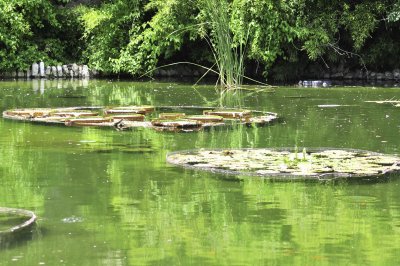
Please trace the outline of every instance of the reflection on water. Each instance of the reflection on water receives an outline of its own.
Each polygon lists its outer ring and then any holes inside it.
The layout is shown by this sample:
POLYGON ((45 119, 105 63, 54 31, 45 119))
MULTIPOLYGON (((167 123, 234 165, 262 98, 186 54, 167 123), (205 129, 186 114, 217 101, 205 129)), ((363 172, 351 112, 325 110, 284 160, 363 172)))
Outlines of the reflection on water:
POLYGON ((241 90, 239 89, 235 90, 224 90, 220 92, 219 99, 219 106, 223 107, 240 108, 244 105, 244 97, 241 90))
MULTIPOLYGON (((303 265, 338 264, 368 264, 395 265, 399 263, 400 215, 399 179, 395 176, 382 183, 318 183, 261 181, 254 177, 238 182, 224 180, 219 174, 183 169, 165 164, 166 152, 186 149, 203 148, 288 147, 300 146, 315 147, 325 146, 363 149, 393 154, 398 153, 399 109, 363 102, 367 100, 391 99, 398 94, 397 88, 339 88, 319 89, 279 88, 273 93, 243 93, 242 107, 279 113, 283 118, 283 123, 261 128, 238 127, 183 134, 156 132, 144 129, 122 132, 91 128, 66 128, 0 120, 0 206, 25 208, 35 211, 40 218, 38 226, 41 232, 22 244, 8 245, 0 251, 0 264, 35 265, 39 264, 56 265, 146 265, 150 264, 173 265, 240 265, 299 264, 303 265), (348 107, 317 108, 325 104, 349 105, 348 107)), ((56 83, 11 82, 0 83, 0 99, 3 110, 16 107, 50 107, 54 106, 147 104, 154 105, 213 105, 218 95, 214 88, 205 86, 195 88, 176 84, 113 82, 91 80, 88 84, 66 81, 60 85, 56 83)))
MULTIPOLYGON (((36 227, 37 226, 33 226, 28 228, 21 231, 14 232, 0 233, 0 253, 4 250, 11 249, 15 249, 19 247, 22 247, 29 244, 30 241, 35 241, 33 240, 37 239, 40 234, 36 227)), ((19 223, 13 223, 11 226, 12 226, 19 223)), ((15 222, 17 221, 12 221, 15 222)))
POLYGON ((89 84, 89 79, 74 80, 54 79, 49 80, 43 79, 33 79, 31 82, 32 86, 32 90, 35 94, 36 93, 44 94, 46 89, 66 89, 70 88, 73 90, 77 90, 77 88, 84 88, 84 89, 88 88, 89 84))

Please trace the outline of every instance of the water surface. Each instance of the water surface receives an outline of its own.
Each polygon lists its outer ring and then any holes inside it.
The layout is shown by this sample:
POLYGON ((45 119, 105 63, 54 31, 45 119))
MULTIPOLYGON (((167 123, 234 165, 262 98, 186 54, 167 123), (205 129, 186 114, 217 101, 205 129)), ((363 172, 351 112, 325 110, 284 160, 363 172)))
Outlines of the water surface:
MULTIPOLYGON (((193 133, 165 133, 144 129, 120 132, 109 129, 74 128, 33 124, 0 119, 0 206, 34 210, 39 219, 31 237, 19 240, 0 248, 0 265, 271 265, 299 264, 306 265, 398 265, 400 261, 400 175, 382 182, 362 183, 349 182, 331 183, 261 181, 254 177, 238 182, 228 181, 224 175, 183 169, 165 164, 165 155, 171 151, 200 148, 299 147, 329 147, 362 149, 391 154, 399 154, 400 108, 363 102, 369 100, 399 99, 399 88, 349 87, 313 88, 279 87, 274 92, 250 91, 243 93, 243 107, 279 113, 283 118, 283 122, 269 127, 224 129, 193 133), (337 107, 318 107, 318 105, 344 105, 337 107)), ((218 104, 218 95, 212 86, 194 87, 172 83, 146 83, 94 81, 36 81, 0 82, 1 111, 12 108, 37 107, 141 105, 187 105, 214 106, 218 104)))

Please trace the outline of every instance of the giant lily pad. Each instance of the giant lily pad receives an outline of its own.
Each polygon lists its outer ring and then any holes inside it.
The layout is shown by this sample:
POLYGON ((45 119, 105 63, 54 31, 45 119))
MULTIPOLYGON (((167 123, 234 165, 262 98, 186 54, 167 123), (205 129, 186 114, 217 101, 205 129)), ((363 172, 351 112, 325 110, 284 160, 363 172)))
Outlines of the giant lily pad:
POLYGON ((269 148, 261 148, 259 149, 232 149, 226 150, 204 149, 188 151, 176 152, 168 154, 167 159, 169 163, 195 169, 205 170, 230 174, 253 175, 260 176, 264 178, 273 179, 289 180, 296 179, 313 179, 317 180, 344 179, 375 178, 385 176, 391 173, 400 172, 400 159, 399 157, 366 151, 343 149, 304 149, 301 151, 294 149, 283 148, 279 149, 269 148))
POLYGON ((190 116, 182 112, 169 113, 164 110, 174 110, 178 109, 182 111, 186 110, 185 107, 161 107, 158 109, 151 106, 125 106, 112 108, 100 107, 76 107, 54 108, 31 108, 7 110, 3 112, 3 118, 41 123, 63 124, 69 126, 83 126, 112 127, 121 130, 136 128, 152 128, 158 131, 185 131, 183 132, 196 131, 212 127, 231 126, 236 124, 257 125, 263 125, 270 124, 278 118, 277 114, 266 112, 235 109, 216 109, 211 111, 206 108, 189 108, 190 116), (197 115, 193 110, 199 109, 197 115), (150 114, 153 110, 157 114, 150 114), (153 119, 158 115, 159 119, 153 119), (254 113, 258 115, 253 117, 254 113), (202 112, 207 114, 201 115, 202 112))
POLYGON ((184 117, 187 115, 184 113, 160 113, 159 115, 159 119, 167 119, 165 120, 172 119, 179 119, 184 117))
POLYGON ((215 115, 220 116, 224 118, 233 119, 244 119, 249 118, 252 116, 252 112, 249 110, 228 109, 227 109, 218 109, 214 110, 206 110, 204 111, 204 115, 215 115))
MULTIPOLYGON (((55 111, 47 114, 47 116, 66 117, 85 117, 97 115, 97 113, 89 111, 83 110, 65 110, 61 111, 55 111)), ((38 117, 37 115, 36 117, 38 117)))
POLYGON ((168 120, 158 119, 152 121, 152 125, 158 127, 177 128, 194 128, 201 127, 202 124, 199 122, 195 120, 178 119, 174 120, 168 120))
POLYGON ((266 113, 266 115, 253 117, 248 120, 247 124, 264 125, 272 122, 277 119, 277 114, 273 113, 266 113))
POLYGON ((5 234, 20 231, 27 228, 31 226, 35 223, 36 219, 36 215, 32 212, 27 210, 10 208, 0 207, 0 237, 5 234))
POLYGON ((364 101, 370 103, 385 104, 400 104, 400 100, 379 100, 375 101, 364 101))
POLYGON ((152 106, 127 106, 123 107, 118 107, 107 109, 105 111, 106 114, 146 114, 151 112, 154 111, 154 107, 152 106))
POLYGON ((32 212, 27 210, 11 208, 0 207, 0 248, 9 246, 11 244, 17 241, 21 238, 22 234, 26 236, 26 233, 32 233, 28 231, 35 223, 36 219, 36 215, 32 212))
POLYGON ((3 113, 3 116, 7 115, 8 116, 14 116, 23 118, 27 118, 43 116, 48 115, 51 111, 51 109, 45 108, 34 108, 32 109, 20 109, 8 110, 3 113))
POLYGON ((114 115, 110 117, 115 121, 119 121, 123 120, 130 121, 144 121, 145 117, 144 115, 140 114, 132 114, 128 115, 114 115))
POLYGON ((222 116, 210 115, 193 115, 191 116, 187 116, 186 118, 188 119, 195 120, 206 123, 215 123, 224 121, 222 116))
POLYGON ((371 103, 383 104, 390 105, 396 107, 400 107, 400 100, 396 100, 393 99, 389 100, 384 100, 370 101, 366 101, 364 102, 371 103))
POLYGON ((83 118, 69 119, 65 121, 65 125, 70 126, 97 126, 100 124, 105 123, 109 123, 113 121, 113 118, 111 117, 106 118, 97 116, 98 117, 87 117, 83 118))

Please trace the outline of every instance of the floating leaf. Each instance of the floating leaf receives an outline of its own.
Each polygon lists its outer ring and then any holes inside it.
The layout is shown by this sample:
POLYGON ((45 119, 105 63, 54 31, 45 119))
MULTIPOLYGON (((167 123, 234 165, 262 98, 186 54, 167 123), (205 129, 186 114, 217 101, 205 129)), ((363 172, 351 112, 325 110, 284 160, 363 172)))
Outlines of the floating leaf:
POLYGON ((400 171, 400 158, 372 152, 354 150, 336 149, 313 149, 315 150, 303 149, 303 153, 298 153, 296 149, 238 149, 208 150, 202 149, 179 153, 180 152, 172 153, 167 156, 167 162, 174 164, 189 167, 195 166, 197 168, 220 172, 253 175, 259 175, 268 178, 286 178, 296 176, 296 180, 301 176, 307 179, 319 179, 323 177, 323 179, 381 176, 387 174, 400 171))

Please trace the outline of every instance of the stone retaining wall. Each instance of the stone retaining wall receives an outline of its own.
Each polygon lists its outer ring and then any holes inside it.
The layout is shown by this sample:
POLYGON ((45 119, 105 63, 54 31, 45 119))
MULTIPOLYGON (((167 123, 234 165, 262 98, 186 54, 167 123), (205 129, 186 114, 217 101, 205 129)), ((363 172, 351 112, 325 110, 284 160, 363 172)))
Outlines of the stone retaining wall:
MULTIPOLYGON (((392 71, 381 72, 377 72, 362 70, 358 70, 354 71, 346 70, 335 69, 329 72, 325 71, 321 71, 315 72, 305 73, 303 78, 310 79, 315 79, 351 81, 386 82, 400 82, 400 69, 395 69, 392 71)), ((171 77, 199 77, 205 74, 206 70, 201 68, 188 66, 174 66, 176 67, 161 68, 154 71, 153 74, 154 77, 166 78, 171 77)), ((218 75, 211 71, 207 73, 207 77, 214 77, 218 75)))
MULTIPOLYGON (((10 72, 0 72, 0 78, 14 78, 18 79, 35 78, 45 78, 49 79, 56 78, 73 78, 84 79, 101 75, 98 71, 89 69, 88 65, 69 64, 53 66, 47 66, 42 62, 38 63, 33 63, 29 69, 25 70, 18 70, 10 72)), ((335 67, 328 71, 319 69, 311 71, 302 75, 304 79, 316 79, 333 80, 347 82, 355 82, 359 81, 364 82, 385 82, 400 83, 400 69, 395 69, 391 71, 380 72, 376 72, 364 70, 349 70, 342 66, 340 67, 335 67)), ((161 68, 156 69, 152 74, 155 78, 184 78, 182 77, 201 78, 207 71, 206 77, 210 77, 215 78, 217 74, 202 68, 188 65, 177 65, 177 66, 161 68)))
MULTIPOLYGON (((208 70, 200 67, 187 65, 181 64, 183 65, 178 65, 169 67, 165 67, 156 69, 152 74, 155 77, 159 77, 163 78, 168 77, 200 77, 204 75, 207 71, 208 70)), ((216 73, 212 71, 208 71, 207 76, 212 76, 214 77, 218 75, 216 73)))
POLYGON ((49 79, 54 78, 70 78, 85 79, 96 76, 100 73, 94 70, 90 70, 87 65, 79 65, 75 63, 71 64, 64 65, 50 66, 46 66, 43 61, 38 63, 33 63, 29 69, 25 70, 16 70, 16 71, 0 73, 0 77, 7 78, 29 79, 30 78, 45 78, 49 79))
POLYGON ((351 71, 333 71, 330 73, 324 73, 323 76, 324 79, 333 79, 356 80, 368 80, 385 81, 383 80, 390 81, 400 81, 400 70, 398 69, 394 69, 393 71, 377 72, 361 70, 351 71))

